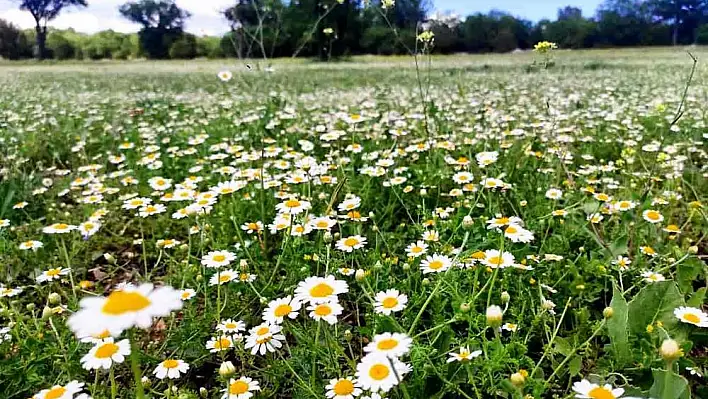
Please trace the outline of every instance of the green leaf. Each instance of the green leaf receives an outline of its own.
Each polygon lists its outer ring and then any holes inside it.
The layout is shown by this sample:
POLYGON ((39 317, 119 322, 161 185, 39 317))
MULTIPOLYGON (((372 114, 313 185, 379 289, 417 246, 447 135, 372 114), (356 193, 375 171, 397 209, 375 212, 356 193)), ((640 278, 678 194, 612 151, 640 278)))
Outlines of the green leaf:
POLYGON ((629 344, 628 319, 628 305, 619 288, 614 283, 613 288, 613 295, 610 306, 613 310, 613 316, 607 322, 608 333, 610 337, 612 349, 617 360, 623 365, 631 361, 631 354, 629 344))
POLYGON ((677 271, 676 280, 682 292, 691 292, 693 283, 698 277, 703 269, 703 263, 695 257, 689 257, 677 266, 677 271))
POLYGON ((674 309, 680 306, 684 306, 685 302, 674 281, 663 281, 661 282, 651 283, 646 286, 629 302, 628 311, 628 323, 631 334, 638 335, 644 334, 648 325, 661 320, 665 329, 676 339, 683 339, 674 335, 673 333, 679 334, 680 330, 677 326, 678 320, 673 314, 674 309))
POLYGON ((572 348, 569 342, 565 338, 557 336, 554 341, 553 344, 553 349, 555 353, 558 353, 564 356, 568 356, 572 350, 572 348))
POLYGON ((582 357, 577 355, 572 358, 568 364, 569 370, 570 375, 573 376, 579 375, 580 371, 582 367, 582 357))
POLYGON ((628 239, 626 236, 618 239, 614 242, 610 244, 609 249, 613 256, 616 256, 626 254, 628 251, 628 239))
POLYGON ((659 369, 652 369, 652 374, 654 379, 654 383, 650 389, 649 394, 650 398, 673 399, 690 399, 691 396, 688 382, 685 378, 670 371, 659 369))
POLYGON ((705 301, 707 287, 704 287, 699 289, 695 292, 693 294, 687 302, 687 306, 699 308, 702 307, 704 301, 705 301))

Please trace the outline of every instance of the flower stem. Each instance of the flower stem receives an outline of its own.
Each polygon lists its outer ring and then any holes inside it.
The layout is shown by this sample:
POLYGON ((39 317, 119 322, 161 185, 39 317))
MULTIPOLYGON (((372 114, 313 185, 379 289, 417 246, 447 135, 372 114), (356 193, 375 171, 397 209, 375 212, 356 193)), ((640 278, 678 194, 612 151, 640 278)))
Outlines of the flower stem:
POLYGON ((135 399, 145 399, 144 388, 143 388, 141 371, 139 361, 139 349, 135 339, 133 330, 131 329, 129 332, 129 338, 131 345, 131 352, 130 356, 131 360, 131 367, 135 382, 135 399))

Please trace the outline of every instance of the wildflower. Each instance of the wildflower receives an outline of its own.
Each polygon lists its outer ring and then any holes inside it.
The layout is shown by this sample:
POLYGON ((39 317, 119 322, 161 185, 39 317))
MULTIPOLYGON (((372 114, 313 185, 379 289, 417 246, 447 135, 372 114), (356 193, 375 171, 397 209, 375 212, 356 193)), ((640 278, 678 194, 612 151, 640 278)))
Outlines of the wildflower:
POLYGON ((382 391, 387 392, 393 387, 399 383, 403 376, 409 371, 409 367, 396 358, 390 358, 381 354, 371 354, 364 357, 357 367, 356 376, 359 383, 363 389, 373 391, 382 391))
POLYGON ((640 246, 640 252, 651 257, 655 257, 657 254, 655 250, 652 247, 648 246, 640 246))
POLYGON ((506 227, 504 231, 504 237, 509 238, 512 242, 519 243, 517 242, 527 243, 533 240, 534 236, 532 232, 521 227, 517 225, 511 224, 506 227))
POLYGON ((213 268, 217 268, 229 265, 232 261, 236 259, 236 255, 234 253, 227 251, 209 251, 206 255, 202 255, 201 264, 207 267, 213 268))
POLYGON ((218 331, 229 334, 232 334, 244 331, 246 326, 244 322, 240 320, 239 321, 235 321, 231 319, 227 319, 218 324, 216 328, 218 331))
POLYGON ((550 188, 552 189, 548 189, 545 193, 545 197, 549 199, 556 200, 561 199, 563 194, 561 190, 554 188, 550 188))
POLYGON ((337 323, 337 317, 342 313, 343 309, 339 303, 335 301, 309 305, 306 309, 311 312, 309 312, 309 316, 315 320, 323 320, 332 325, 337 323))
POLYGON ((566 210, 560 209, 562 210, 555 210, 550 213, 554 216, 561 217, 562 217, 566 216, 568 212, 566 210))
POLYGON ((618 266, 618 267, 621 271, 625 271, 629 269, 629 264, 630 266, 632 262, 629 258, 618 255, 616 259, 612 261, 612 264, 618 266))
POLYGON ((69 274, 71 270, 68 268, 53 268, 45 271, 35 278, 38 283, 60 279, 61 277, 69 274))
POLYGON ((481 152, 475 155, 475 158, 480 168, 483 168, 497 162, 499 153, 495 151, 490 151, 488 152, 481 152))
POLYGON ((708 327, 708 315, 700 309, 692 307, 682 306, 674 309, 674 314, 678 319, 684 323, 692 324, 698 327, 708 327))
POLYGON ((301 306, 301 302, 295 299, 291 296, 286 296, 286 297, 270 301, 262 316, 264 321, 271 324, 279 324, 283 322, 286 317, 293 319, 297 318, 301 306))
POLYGON ((43 228, 43 233, 48 234, 63 234, 75 230, 77 226, 65 224, 66 223, 56 223, 49 226, 43 228))
POLYGON ((162 379, 166 378, 175 379, 179 378, 181 375, 187 372, 189 368, 189 364, 183 361, 178 359, 166 359, 159 364, 154 370, 153 373, 158 379, 162 379))
POLYGON ((231 361, 225 361, 221 363, 221 364, 218 371, 219 375, 223 377, 229 377, 233 375, 236 371, 235 367, 231 361))
POLYGON ((160 204, 156 204, 154 205, 146 205, 140 208, 139 209, 139 215, 143 218, 162 213, 166 211, 166 207, 164 205, 160 204))
POLYGON ((336 244, 336 248, 342 251, 347 252, 352 252, 353 250, 362 248, 367 242, 366 238, 359 235, 355 235, 339 239, 336 244))
POLYGON ((122 363, 125 359, 125 357, 131 353, 130 344, 128 340, 126 339, 116 342, 111 338, 109 337, 96 344, 86 355, 81 358, 82 367, 87 370, 100 369, 98 368, 109 369, 113 363, 122 363))
POLYGON ((395 0, 382 0, 381 2, 381 6, 384 10, 388 9, 393 8, 395 4, 395 0))
POLYGON ((33 399, 73 399, 76 394, 81 392, 83 388, 84 384, 74 380, 65 385, 55 385, 48 389, 43 389, 38 393, 33 396, 33 399))
POLYGON ((516 265, 515 258, 511 253, 507 252, 501 252, 495 249, 492 249, 484 251, 484 258, 481 262, 486 266, 493 268, 491 269, 500 268, 504 268, 516 265))
POLYGON ((435 242, 439 241, 439 233, 435 230, 427 230, 422 234, 422 238, 424 241, 431 242, 435 242))
POLYGON ((385 333, 374 335, 372 342, 367 345, 364 349, 365 352, 370 353, 382 354, 391 357, 400 357, 408 353, 412 344, 412 338, 405 334, 399 333, 393 333, 387 332, 385 333))
POLYGON ((244 231, 248 234, 258 233, 262 231, 264 227, 263 223, 259 221, 255 221, 257 222, 247 222, 242 225, 241 228, 244 231))
POLYGON ((683 352, 676 341, 672 339, 665 339, 662 343, 661 348, 660 346, 659 352, 662 357, 665 361, 670 362, 679 358, 683 356, 683 352))
POLYGON ((211 285, 220 285, 228 283, 239 278, 239 273, 234 270, 230 269, 223 270, 219 270, 216 274, 211 276, 209 283, 211 285))
POLYGON ((308 226, 312 229, 321 230, 329 230, 336 224, 336 220, 332 219, 328 217, 324 216, 325 217, 318 217, 313 219, 308 222, 308 226))
POLYGON ((646 221, 651 223, 653 224, 663 222, 664 218, 662 214, 655 210, 646 210, 642 212, 642 216, 646 221))
POLYGON ((259 382, 251 378, 243 376, 238 379, 230 379, 228 387, 223 390, 224 394, 221 399, 248 399, 254 396, 253 391, 257 391, 260 390, 259 382))
POLYGON ((665 232, 672 234, 678 234, 682 231, 680 229, 677 225, 673 224, 671 224, 662 229, 665 232))
POLYGON ((468 362, 473 359, 483 354, 481 350, 471 351, 466 347, 460 347, 458 352, 449 352, 449 357, 446 362, 449 363, 456 361, 463 362, 468 362))
POLYGON ((80 224, 77 229, 81 233, 83 237, 87 238, 93 235, 98 231, 101 226, 101 223, 94 221, 88 221, 80 224))
POLYGON ((314 304, 328 302, 337 300, 337 295, 348 292, 348 286, 346 282, 342 280, 336 280, 334 276, 330 275, 324 277, 307 277, 304 281, 300 282, 295 290, 295 299, 302 302, 307 302, 314 304))
POLYGON ((407 246, 406 249, 407 256, 415 258, 423 255, 427 252, 428 246, 424 241, 417 241, 416 243, 412 243, 407 246))
POLYGON ((656 282, 665 281, 665 277, 662 274, 650 271, 646 271, 642 272, 641 275, 645 280, 647 282, 651 283, 656 282))
POLYGON ((447 256, 438 254, 434 254, 426 257, 421 263, 420 267, 423 272, 423 274, 434 273, 445 271, 451 267, 453 262, 452 259, 447 256))
POLYGON ((338 210, 341 211, 351 211, 355 209, 359 208, 362 199, 356 196, 354 196, 344 200, 344 201, 339 204, 338 205, 338 210))
POLYGON ((156 241, 156 247, 159 248, 168 248, 166 249, 173 248, 181 243, 180 242, 180 241, 172 239, 161 239, 156 241))
POLYGON ((150 204, 153 201, 149 198, 139 197, 135 198, 131 199, 125 200, 122 206, 123 209, 130 210, 137 209, 150 204))
POLYGON ((115 290, 107 297, 88 297, 81 300, 80 305, 81 309, 68 318, 68 326, 78 335, 85 335, 109 330, 112 335, 118 335, 121 331, 136 326, 142 328, 147 328, 151 326, 153 318, 167 316, 173 311, 182 308, 179 292, 168 286, 156 288, 151 283, 146 283, 139 286, 126 286, 115 290))
POLYGON ((39 241, 32 240, 28 240, 23 242, 19 244, 19 249, 22 250, 35 250, 43 247, 43 243, 39 241))
POLYGON ((616 399, 621 397, 625 390, 621 388, 613 388, 609 383, 602 386, 592 383, 585 379, 574 383, 572 388, 576 393, 576 398, 587 399, 616 399))
POLYGON ((596 224, 603 220, 604 218, 605 217, 598 213, 592 213, 587 216, 587 220, 591 222, 592 224, 596 224))
POLYGON ((280 212, 288 214, 295 215, 303 212, 311 208, 310 202, 303 200, 299 200, 295 198, 291 198, 287 200, 277 205, 276 204, 276 209, 280 212))
POLYGON ((466 184, 473 180, 473 176, 471 173, 464 171, 460 172, 457 172, 452 178, 455 183, 460 184, 466 184))
POLYGON ((180 298, 183 302, 192 298, 196 295, 196 293, 194 289, 184 289, 179 291, 180 298))
POLYGON ((375 295, 374 311, 377 313, 389 316, 393 312, 397 312, 402 310, 405 308, 409 298, 404 294, 400 294, 398 290, 394 289, 388 289, 390 290, 379 292, 375 295))
POLYGON ((344 377, 346 378, 331 379, 325 389, 327 389, 326 396, 327 398, 336 399, 352 399, 362 393, 362 391, 358 383, 351 377, 344 377))
POLYGON ((233 339, 229 336, 220 335, 222 336, 214 337, 210 338, 205 345, 208 350, 212 353, 214 353, 231 349, 234 345, 233 339))
POLYGON ((251 348, 251 354, 254 355, 258 353, 264 356, 266 352, 275 352, 277 349, 282 347, 282 341, 286 340, 284 335, 280 334, 281 327, 277 325, 271 325, 265 323, 254 327, 250 330, 249 335, 246 340, 245 347, 247 349, 251 348))
POLYGON ((513 323, 504 323, 501 328, 502 330, 512 332, 516 332, 518 329, 518 325, 513 323))
MULTIPOLYGON (((217 75, 219 79, 223 82, 227 82, 231 80, 233 75, 231 74, 233 73, 228 70, 221 70, 217 75)), ((239 398, 237 399, 241 399, 243 398, 239 398)))
POLYGON ((500 325, 503 317, 503 311, 498 305, 492 305, 487 308, 485 316, 486 316, 486 320, 487 324, 493 327, 496 327, 500 325))
POLYGON ((545 41, 541 41, 534 45, 534 51, 538 53, 543 54, 547 53, 553 50, 558 48, 557 44, 553 42, 545 41))
POLYGON ((519 218, 514 216, 510 217, 505 217, 500 215, 496 215, 495 218, 490 219, 486 221, 487 225, 487 229, 500 228, 509 225, 516 225, 523 226, 523 221, 519 218))

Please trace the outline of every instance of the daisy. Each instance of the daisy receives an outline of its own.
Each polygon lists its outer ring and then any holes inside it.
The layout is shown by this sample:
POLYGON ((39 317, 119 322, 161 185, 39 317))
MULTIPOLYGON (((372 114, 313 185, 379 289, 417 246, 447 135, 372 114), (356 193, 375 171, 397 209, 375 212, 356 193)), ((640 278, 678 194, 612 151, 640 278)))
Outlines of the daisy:
POLYGON ((336 220, 330 218, 326 216, 314 218, 308 222, 308 226, 313 229, 318 230, 329 230, 336 224, 336 220))
POLYGON ((80 305, 81 309, 68 318, 67 324, 78 335, 88 335, 98 333, 108 329, 112 335, 117 335, 124 330, 136 326, 142 328, 147 328, 151 326, 154 317, 165 317, 175 310, 181 309, 182 302, 178 291, 168 286, 155 288, 152 283, 146 283, 139 286, 127 286, 114 290, 108 297, 88 297, 81 300, 80 305))
POLYGON ((165 378, 176 379, 180 377, 182 373, 183 374, 187 372, 189 368, 189 364, 182 360, 176 359, 167 359, 163 361, 154 369, 153 373, 156 377, 161 380, 165 378))
POLYGON ((658 256, 657 255, 657 253, 652 247, 648 246, 640 246, 640 252, 645 255, 652 257, 658 256))
POLYGON ((228 388, 224 389, 222 399, 249 399, 255 395, 251 392, 260 390, 259 382, 248 377, 243 376, 238 379, 230 378, 228 388))
POLYGON ((505 186, 503 181, 495 178, 484 178, 480 183, 481 186, 488 189, 501 188, 505 186))
POLYGON ((36 278, 36 282, 40 283, 48 281, 57 280, 66 275, 70 273, 70 268, 52 268, 43 272, 38 276, 36 278))
POLYGON ((628 270, 632 262, 629 258, 618 255, 616 259, 612 261, 612 264, 617 266, 620 270, 624 271, 628 270))
POLYGON ((362 391, 357 382, 351 377, 345 377, 347 378, 331 379, 325 389, 327 390, 326 397, 332 399, 352 399, 362 393, 362 391))
POLYGON ((572 388, 576 393, 576 398, 583 399, 616 399, 621 397, 625 390, 621 388, 612 389, 614 388, 609 384, 602 386, 592 383, 585 379, 574 383, 572 388))
POLYGON ((409 244, 406 248, 406 252, 408 257, 416 258, 423 255, 427 252, 428 246, 424 241, 419 241, 409 244))
POLYGON ((496 268, 505 268, 516 264, 514 255, 506 251, 502 253, 498 250, 495 249, 485 250, 484 253, 485 257, 482 261, 483 264, 493 269, 496 268))
POLYGON ((331 301, 333 302, 328 302, 316 304, 312 304, 305 309, 309 311, 309 316, 313 319, 318 321, 323 320, 332 325, 337 324, 337 316, 341 315, 343 309, 341 305, 335 301, 331 301))
POLYGON ((168 248, 166 249, 172 248, 180 244, 180 241, 172 239, 159 239, 161 240, 157 240, 156 245, 157 248, 168 248))
POLYGON ((246 340, 245 347, 247 349, 251 348, 251 354, 254 355, 257 353, 264 355, 268 352, 275 352, 277 349, 282 347, 282 342, 280 342, 285 340, 285 336, 281 334, 281 327, 277 325, 271 325, 265 323, 254 327, 250 330, 249 335, 246 340))
POLYGON ((141 197, 138 197, 126 200, 125 200, 122 206, 123 209, 130 210, 137 209, 152 203, 152 200, 149 198, 141 197))
POLYGON ((225 333, 232 334, 244 331, 246 326, 244 322, 240 320, 239 321, 235 321, 231 319, 227 319, 218 324, 216 328, 218 332, 219 331, 225 333))
POLYGON ((346 282, 342 280, 336 280, 334 276, 329 275, 325 277, 309 277, 299 283, 295 291, 295 299, 301 302, 308 302, 312 304, 324 303, 337 300, 337 295, 348 292, 348 286, 346 282))
POLYGON ((10 220, 6 219, 0 219, 0 228, 2 228, 10 226, 10 220))
POLYGON ((76 394, 82 391, 84 384, 74 380, 63 386, 61 385, 56 385, 48 389, 44 389, 39 392, 32 397, 32 399, 73 399, 76 394))
POLYGON ((681 306, 674 310, 674 315, 681 321, 685 323, 692 324, 699 327, 708 327, 708 314, 697 308, 681 306))
POLYGON ((383 314, 388 316, 393 312, 397 312, 403 310, 406 306, 408 298, 405 294, 400 294, 398 290, 394 289, 390 289, 386 291, 378 292, 375 297, 374 309, 376 313, 383 314))
POLYGON ((471 182, 473 178, 473 174, 465 171, 461 171, 463 172, 458 172, 454 174, 452 178, 455 183, 460 184, 466 184, 471 182))
POLYGON ((344 201, 339 204, 338 205, 338 210, 343 212, 350 211, 356 209, 360 206, 361 202, 361 198, 357 197, 358 196, 354 196, 344 200, 344 201))
POLYGON ((588 214, 586 219, 592 223, 592 224, 596 224, 600 222, 604 219, 604 216, 598 213, 591 213, 593 214, 588 214))
POLYGON ((644 279, 647 282, 651 283, 656 282, 665 281, 665 277, 661 274, 650 271, 646 271, 642 272, 641 275, 644 279))
POLYGON ((627 211, 633 209, 637 206, 637 203, 632 201, 625 200, 621 200, 614 203, 613 206, 614 209, 621 212, 627 211))
POLYGON ((422 235, 422 240, 429 242, 438 242, 439 240, 439 233, 435 230, 426 230, 422 235))
POLYGON ((301 307, 300 301, 296 300, 291 296, 286 296, 286 297, 274 300, 268 303, 267 307, 263 312, 262 316, 264 321, 271 324, 278 324, 282 323, 285 317, 292 319, 296 318, 301 307))
MULTIPOLYGON (((227 82, 231 80, 233 76, 232 72, 228 70, 223 70, 219 72, 218 71, 217 77, 223 82, 227 82)), ((238 399, 247 399, 245 398, 235 398, 238 399)))
POLYGON ((19 244, 19 249, 22 250, 35 250, 43 247, 43 243, 39 241, 32 240, 28 240, 23 242, 19 244))
POLYGON ((196 295, 196 293, 194 289, 184 289, 179 291, 180 298, 183 302, 192 298, 196 295))
POLYGON ((109 337, 98 343, 85 355, 81 359, 82 367, 87 370, 90 370, 102 368, 107 370, 111 367, 113 363, 122 363, 125 359, 125 357, 131 353, 130 344, 127 338, 116 343, 112 337, 109 337))
POLYGON ((77 228, 77 226, 65 224, 66 223, 56 223, 49 226, 44 227, 42 231, 47 234, 60 234, 67 233, 77 228))
POLYGON ((217 268, 229 265, 232 261, 236 259, 236 255, 234 253, 227 251, 211 251, 202 256, 201 263, 203 265, 210 268, 217 268))
POLYGON ((355 269, 350 268, 346 267, 341 267, 343 268, 338 268, 338 272, 343 275, 346 276, 350 276, 354 274, 355 273, 355 269))
POLYGON ((501 328, 503 329, 501 330, 512 332, 516 332, 518 329, 518 325, 513 323, 504 323, 501 328))
POLYGON ((214 337, 210 338, 207 342, 205 346, 211 353, 216 353, 222 351, 228 350, 234 346, 233 339, 229 336, 220 335, 222 336, 214 337))
POLYGON ((458 352, 450 352, 449 357, 446 362, 451 363, 455 361, 464 362, 468 362, 473 359, 481 355, 483 351, 479 350, 475 351, 470 351, 468 347, 460 347, 458 352))
POLYGON ((512 242, 519 243, 517 242, 527 243, 533 241, 534 237, 532 232, 514 224, 509 224, 504 231, 504 237, 509 238, 512 242))
POLYGON ((387 392, 393 387, 399 383, 404 374, 408 372, 409 367, 396 358, 389 358, 382 354, 371 354, 364 357, 357 366, 356 377, 361 387, 366 390, 387 392))
POLYGON ((342 251, 351 253, 353 250, 362 248, 367 242, 366 238, 359 235, 355 235, 339 239, 336 244, 336 248, 342 251))
POLYGON ((487 229, 501 228, 501 227, 509 225, 517 225, 521 226, 525 223, 520 218, 513 216, 509 217, 505 217, 500 215, 496 215, 495 218, 490 219, 486 221, 487 225, 487 229))
POLYGON ((158 191, 165 191, 169 189, 172 185, 172 180, 161 177, 153 177, 148 180, 148 183, 153 190, 158 191))
POLYGON ((672 234, 678 234, 681 232, 679 227, 678 226, 674 224, 671 224, 662 229, 665 232, 672 234))
POLYGON ((160 204, 156 204, 154 205, 146 205, 140 208, 139 209, 139 215, 144 218, 150 216, 158 214, 163 213, 166 211, 166 207, 164 205, 160 204))
POLYGON ((299 200, 293 197, 287 200, 276 205, 276 208, 279 212, 293 215, 301 213, 311 208, 310 202, 303 200, 299 200))
POLYGON ((545 197, 549 199, 556 200, 561 199, 563 194, 561 190, 554 188, 550 188, 552 189, 548 189, 545 193, 545 197))
POLYGON ((19 294, 23 291, 23 289, 19 287, 13 288, 6 287, 1 284, 0 285, 0 298, 7 297, 13 297, 19 294))
POLYGON ((211 285, 219 285, 228 283, 239 278, 239 274, 235 270, 229 269, 220 270, 210 278, 209 283, 211 285))
POLYGON ((399 333, 395 333, 385 332, 387 333, 378 334, 373 337, 373 341, 363 348, 365 352, 370 353, 382 354, 390 357, 394 357, 398 358, 408 353, 412 344, 412 338, 411 338, 405 334, 399 333))
POLYGON ((482 168, 492 164, 497 161, 499 153, 495 151, 490 151, 488 152, 481 152, 475 155, 475 158, 478 164, 478 166, 482 168))
POLYGON ((552 216, 563 217, 567 215, 569 213, 565 210, 561 209, 559 210, 555 210, 551 212, 552 216))
POLYGON ((83 237, 87 238, 93 235, 98 231, 102 224, 96 221, 88 221, 82 223, 78 226, 78 230, 82 235, 83 237))
POLYGON ((424 274, 441 272, 449 269, 452 265, 452 259, 447 256, 438 254, 434 254, 428 256, 421 262, 420 267, 424 274))
POLYGON ((255 221, 257 222, 247 222, 242 225, 241 228, 244 231, 248 234, 258 233, 262 231, 264 227, 263 223, 259 221, 255 221))
POLYGON ((662 222, 664 219, 663 215, 659 212, 655 210, 647 210, 643 211, 642 216, 646 221, 651 223, 654 224, 662 222))

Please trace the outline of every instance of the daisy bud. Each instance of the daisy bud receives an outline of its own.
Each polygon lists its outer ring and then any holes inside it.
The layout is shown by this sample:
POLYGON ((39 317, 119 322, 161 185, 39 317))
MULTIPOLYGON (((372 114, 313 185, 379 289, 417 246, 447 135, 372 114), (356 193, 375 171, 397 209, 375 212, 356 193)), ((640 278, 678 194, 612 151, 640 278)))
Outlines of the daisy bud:
POLYGON ((421 189, 420 190, 420 195, 422 196, 426 196, 427 194, 427 189, 423 188, 421 189))
POLYGON ((469 303, 462 303, 461 305, 460 303, 459 309, 462 313, 466 313, 469 312, 471 307, 470 307, 469 303))
POLYGON ((200 274, 196 276, 196 280, 199 282, 203 281, 204 278, 203 275, 200 274))
POLYGON ((383 266, 381 262, 379 261, 378 261, 374 264, 374 268, 377 269, 381 269, 383 266))
POLYGON ((682 351, 676 341, 672 339, 667 339, 663 341, 663 342, 660 348, 659 352, 662 357, 665 361, 670 362, 675 360, 679 358, 683 355, 682 351))
POLYGON ((45 306, 42 311, 41 318, 42 320, 46 320, 50 318, 53 314, 54 313, 50 307, 49 306, 45 306))
POLYGON ((366 275, 366 274, 365 270, 361 269, 357 269, 355 273, 355 277, 356 281, 362 281, 365 279, 366 275))
POLYGON ((501 299, 502 303, 506 304, 507 303, 510 301, 510 295, 507 291, 503 291, 501 294, 501 299))
POLYGON ((402 264, 402 268, 405 272, 406 271, 410 269, 410 264, 406 262, 402 264))
POLYGON ((695 246, 691 246, 688 248, 688 252, 691 254, 697 254, 698 252, 698 247, 694 245, 695 246))
POLYGON ((116 259, 112 254, 108 253, 104 253, 103 256, 105 260, 112 264, 114 264, 116 263, 116 259))
POLYGON ((152 382, 147 376, 143 376, 141 379, 141 382, 145 388, 149 388, 150 387, 152 382))
POLYGON ((26 305, 26 309, 31 312, 32 311, 36 308, 35 304, 31 303, 30 303, 26 305))
POLYGON ((54 292, 53 292, 49 294, 48 299, 49 303, 52 305, 57 305, 61 303, 61 297, 58 293, 54 292))
POLYGON ((323 241, 326 243, 331 243, 333 240, 333 235, 329 232, 328 231, 323 234, 323 241))
POLYGON ((368 216, 370 217, 368 218, 374 218, 375 215, 374 212, 369 212, 368 216))
POLYGON ((208 396, 208 392, 206 388, 202 387, 199 388, 199 393, 202 398, 207 398, 208 396))
POLYGON ((422 283, 423 286, 429 286, 430 284, 430 280, 428 278, 424 278, 421 283, 422 283))
POLYGON ((523 200, 521 201, 520 202, 520 206, 523 207, 527 206, 528 202, 524 200, 523 200))
POLYGON ((352 337, 352 333, 350 329, 348 329, 344 331, 344 335, 345 339, 350 340, 352 337))
POLYGON ((514 373, 510 376, 510 380, 513 385, 517 387, 520 387, 524 385, 525 381, 525 377, 521 373, 517 372, 515 373, 514 373))
POLYGON ((499 327, 501 324, 503 316, 503 312, 501 308, 497 305, 493 305, 488 307, 486 311, 486 321, 489 326, 494 327, 499 327))
POLYGON ((231 361, 226 361, 221 364, 219 370, 219 374, 223 377, 228 377, 234 374, 236 370, 235 367, 231 361))
POLYGON ((603 311, 603 315, 605 319, 610 319, 613 317, 614 313, 614 311, 612 307, 606 307, 603 311))
POLYGON ((471 227, 474 223, 473 219, 468 215, 464 216, 462 222, 463 227, 467 228, 471 227))

